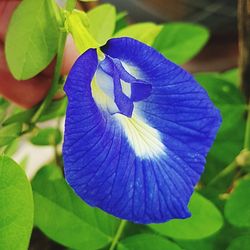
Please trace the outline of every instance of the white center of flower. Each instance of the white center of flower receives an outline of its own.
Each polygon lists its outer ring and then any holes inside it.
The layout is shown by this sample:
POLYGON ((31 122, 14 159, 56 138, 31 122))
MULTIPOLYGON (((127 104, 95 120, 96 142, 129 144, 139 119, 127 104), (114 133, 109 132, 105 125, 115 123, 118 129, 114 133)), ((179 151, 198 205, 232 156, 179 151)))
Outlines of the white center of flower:
POLYGON ((129 143, 132 148, 133 148, 136 155, 144 159, 153 158, 158 157, 166 153, 166 149, 164 145, 161 141, 161 138, 159 132, 146 123, 141 118, 134 116, 130 118, 119 114, 115 114, 115 116, 118 121, 122 126, 124 130, 129 143))

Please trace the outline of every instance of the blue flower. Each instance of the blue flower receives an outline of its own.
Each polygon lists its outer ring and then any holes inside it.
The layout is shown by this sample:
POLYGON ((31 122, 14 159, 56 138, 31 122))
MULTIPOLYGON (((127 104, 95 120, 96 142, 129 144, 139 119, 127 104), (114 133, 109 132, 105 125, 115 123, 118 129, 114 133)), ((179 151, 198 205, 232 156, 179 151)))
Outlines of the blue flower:
POLYGON ((138 223, 158 223, 167 221, 174 218, 186 218, 190 216, 187 206, 190 198, 204 168, 206 156, 213 142, 221 122, 219 111, 215 108, 204 89, 195 81, 191 75, 178 66, 168 60, 152 48, 140 42, 130 38, 118 38, 109 40, 101 49, 105 56, 104 60, 98 60, 97 49, 90 49, 78 58, 70 72, 65 85, 65 91, 68 97, 63 152, 66 179, 70 185, 83 200, 92 206, 96 206, 117 217, 138 223))

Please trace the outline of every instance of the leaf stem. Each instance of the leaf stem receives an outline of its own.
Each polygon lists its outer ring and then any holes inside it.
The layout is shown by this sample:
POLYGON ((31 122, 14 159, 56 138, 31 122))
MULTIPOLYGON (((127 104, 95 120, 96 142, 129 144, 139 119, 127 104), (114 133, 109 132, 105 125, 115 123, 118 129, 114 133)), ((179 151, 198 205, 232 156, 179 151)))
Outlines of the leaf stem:
POLYGON ((233 161, 226 167, 208 183, 208 186, 212 185, 219 181, 221 179, 226 176, 232 172, 238 167, 238 163, 237 163, 236 159, 233 161))
POLYGON ((60 31, 59 42, 58 46, 57 57, 54 75, 52 80, 52 84, 47 96, 46 97, 35 113, 31 120, 31 123, 36 123, 42 114, 46 109, 50 103, 57 90, 58 86, 58 82, 60 78, 60 73, 62 64, 63 54, 65 44, 66 40, 66 33, 60 31))
POLYGON ((127 222, 126 220, 121 220, 121 221, 115 236, 114 237, 110 247, 109 250, 114 250, 123 232, 127 222))
MULTIPOLYGON (((32 122, 33 124, 37 122, 52 100, 58 88, 58 84, 60 79, 60 75, 63 59, 64 50, 67 36, 67 33, 61 30, 60 31, 59 39, 58 43, 57 56, 54 74, 53 76, 52 83, 51 87, 46 97, 41 104, 33 116, 31 120, 31 124, 32 122)), ((76 0, 68 0, 66 6, 66 10, 71 11, 75 8, 76 0)))

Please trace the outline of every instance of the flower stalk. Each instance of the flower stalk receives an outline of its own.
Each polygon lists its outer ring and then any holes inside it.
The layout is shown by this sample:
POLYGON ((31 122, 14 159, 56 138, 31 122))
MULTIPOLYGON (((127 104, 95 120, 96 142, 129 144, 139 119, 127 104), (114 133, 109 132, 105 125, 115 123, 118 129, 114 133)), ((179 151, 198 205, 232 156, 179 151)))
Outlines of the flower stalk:
POLYGON ((116 233, 115 237, 114 237, 110 247, 109 250, 114 250, 122 234, 127 223, 127 221, 125 220, 121 220, 121 222, 116 233))
MULTIPOLYGON (((66 43, 67 33, 62 30, 60 30, 60 32, 58 44, 57 55, 55 69, 51 87, 46 97, 41 104, 35 113, 31 120, 31 123, 34 124, 38 121, 40 117, 49 105, 53 98, 58 88, 58 84, 59 84, 61 70, 63 61, 63 57, 65 45, 66 43)), ((66 4, 66 10, 71 12, 74 8, 76 4, 76 0, 68 0, 66 4)))

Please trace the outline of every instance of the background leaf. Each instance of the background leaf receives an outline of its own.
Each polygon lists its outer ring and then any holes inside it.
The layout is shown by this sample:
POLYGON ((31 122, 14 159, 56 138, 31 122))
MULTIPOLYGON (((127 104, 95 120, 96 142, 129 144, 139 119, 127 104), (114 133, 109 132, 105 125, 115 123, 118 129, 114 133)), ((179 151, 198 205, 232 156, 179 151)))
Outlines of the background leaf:
POLYGON ((147 22, 143 23, 134 24, 122 29, 115 34, 114 37, 130 37, 138 40, 149 45, 152 45, 156 37, 160 32, 162 28, 162 26, 161 25, 157 25, 153 23, 147 22))
POLYGON ((36 108, 32 108, 30 109, 16 113, 7 118, 3 123, 3 125, 8 125, 14 123, 25 123, 29 122, 29 121, 34 114, 36 110, 36 108))
POLYGON ((169 23, 164 26, 159 34, 156 38, 153 44, 153 47, 163 54, 167 58, 172 61, 178 64, 182 64, 188 61, 194 57, 202 48, 206 43, 209 37, 209 31, 204 27, 196 24, 186 23, 169 23))
POLYGON ((31 186, 23 170, 11 159, 6 156, 0 156, 0 236, 0 249, 7 250, 26 250, 28 246, 33 224, 33 200, 32 195, 31 186))
POLYGON ((221 214, 217 208, 213 205, 214 204, 199 194, 198 193, 194 193, 191 199, 189 206, 190 211, 192 215, 190 218, 184 220, 178 219, 172 220, 162 224, 152 224, 148 226, 158 232, 162 234, 173 238, 180 239, 199 239, 207 237, 217 232, 223 225, 223 219, 221 214))
POLYGON ((116 17, 116 25, 114 33, 116 33, 122 29, 128 26, 127 15, 129 14, 125 11, 121 11, 123 12, 119 12, 116 17))
MULTIPOLYGON (((59 117, 64 116, 66 111, 67 102, 67 98, 63 98, 61 99, 52 101, 48 108, 47 108, 39 119, 39 122, 43 122, 49 120, 59 117)), ((8 125, 10 124, 19 122, 20 123, 29 123, 36 110, 36 107, 33 107, 33 108, 16 113, 7 118, 3 123, 3 125, 8 125)))
POLYGON ((8 101, 7 101, 1 97, 0 98, 0 121, 2 121, 5 117, 7 114, 7 109, 9 106, 9 105, 8 101))
POLYGON ((20 134, 22 129, 22 125, 19 123, 14 123, 0 128, 0 147, 6 145, 10 143, 16 138, 17 138, 19 134, 20 134))
POLYGON ((181 248, 176 244, 162 237, 156 235, 148 234, 138 234, 122 240, 118 246, 118 250, 153 250, 151 249, 158 250, 181 250, 181 248))
POLYGON ((53 128, 46 128, 38 131, 37 134, 30 139, 31 143, 35 145, 56 145, 60 143, 62 139, 62 135, 59 129, 53 128))
POLYGON ((216 76, 212 74, 198 74, 195 78, 207 91, 211 99, 215 105, 220 110, 222 117, 222 124, 217 135, 215 142, 210 151, 207 158, 207 163, 204 174, 202 176, 202 181, 205 183, 209 183, 216 175, 220 171, 234 160, 241 150, 243 146, 244 140, 245 124, 245 120, 244 116, 246 109, 246 104, 243 96, 237 87, 229 82, 225 80, 221 79, 216 76))
POLYGON ((247 236, 242 236, 237 238, 232 241, 230 245, 227 249, 228 250, 249 250, 250 242, 250 237, 249 235, 247 236))
POLYGON ((225 209, 225 215, 228 221, 233 225, 240 227, 250 227, 250 204, 249 200, 250 194, 250 180, 242 180, 235 189, 230 196, 229 200, 226 202, 225 209))
POLYGON ((221 77, 238 87, 239 87, 240 77, 239 78, 240 74, 239 76, 239 70, 238 68, 234 68, 219 74, 220 76, 221 77))
POLYGON ((67 99, 65 96, 64 98, 57 100, 52 101, 48 108, 45 111, 41 116, 39 119, 39 122, 41 122, 53 119, 53 118, 65 116, 67 103, 67 99))
POLYGON ((89 11, 87 14, 90 23, 89 30, 90 32, 98 42, 102 45, 106 43, 108 39, 112 37, 113 34, 115 29, 116 19, 116 11, 114 6, 110 4, 103 4, 89 11))
POLYGON ((39 171, 32 183, 34 196, 35 210, 35 223, 43 233, 53 240, 73 249, 86 249, 90 250, 94 249, 98 249, 110 243, 112 237, 116 230, 118 222, 115 218, 95 208, 90 207, 86 204, 77 196, 74 193, 62 177, 58 176, 58 168, 55 166, 46 166, 39 171))
POLYGON ((5 46, 6 58, 11 72, 16 79, 21 80, 28 79, 36 75, 44 69, 50 63, 56 52, 58 42, 59 30, 57 27, 53 12, 50 6, 50 1, 44 0, 23 0, 14 12, 8 29, 5 46))

